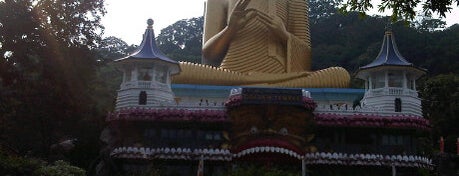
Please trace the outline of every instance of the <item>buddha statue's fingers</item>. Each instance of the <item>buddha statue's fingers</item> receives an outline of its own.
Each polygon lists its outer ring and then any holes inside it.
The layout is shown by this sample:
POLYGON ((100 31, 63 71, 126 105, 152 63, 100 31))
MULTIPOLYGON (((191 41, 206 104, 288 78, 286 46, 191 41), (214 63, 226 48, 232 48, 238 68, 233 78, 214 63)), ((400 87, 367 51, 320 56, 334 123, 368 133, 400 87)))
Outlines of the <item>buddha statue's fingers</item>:
POLYGON ((253 12, 253 10, 250 10, 246 9, 247 6, 250 1, 248 0, 239 0, 236 5, 233 9, 231 13, 229 14, 230 16, 228 20, 227 27, 230 31, 237 31, 243 28, 247 23, 250 19, 254 17, 253 12))
POLYGON ((238 1, 235 6, 233 10, 234 11, 244 11, 250 2, 250 0, 238 0, 238 1))

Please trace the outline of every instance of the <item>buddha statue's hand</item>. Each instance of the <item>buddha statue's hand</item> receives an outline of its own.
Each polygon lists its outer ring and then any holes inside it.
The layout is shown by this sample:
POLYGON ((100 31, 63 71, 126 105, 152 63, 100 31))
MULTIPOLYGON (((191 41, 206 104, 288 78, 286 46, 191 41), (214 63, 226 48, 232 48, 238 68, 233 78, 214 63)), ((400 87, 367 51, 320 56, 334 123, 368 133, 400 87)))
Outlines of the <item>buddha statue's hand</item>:
POLYGON ((260 11, 255 12, 257 13, 257 14, 260 18, 262 23, 266 25, 275 35, 279 39, 282 41, 287 41, 290 33, 287 30, 284 23, 280 17, 276 16, 270 16, 260 11))
POLYGON ((251 0, 239 0, 236 4, 231 13, 228 22, 227 26, 228 30, 234 31, 235 32, 244 27, 247 23, 252 17, 253 15, 251 10, 247 10, 246 8, 250 1, 251 0))
POLYGON ((250 0, 239 0, 236 4, 234 8, 233 8, 226 25, 221 31, 212 37, 206 42, 204 44, 202 50, 203 59, 203 63, 212 65, 217 67, 221 63, 227 52, 229 46, 231 42, 235 37, 238 31, 244 27, 250 19, 254 18, 256 14, 250 9, 246 9, 248 4, 249 4, 250 0))

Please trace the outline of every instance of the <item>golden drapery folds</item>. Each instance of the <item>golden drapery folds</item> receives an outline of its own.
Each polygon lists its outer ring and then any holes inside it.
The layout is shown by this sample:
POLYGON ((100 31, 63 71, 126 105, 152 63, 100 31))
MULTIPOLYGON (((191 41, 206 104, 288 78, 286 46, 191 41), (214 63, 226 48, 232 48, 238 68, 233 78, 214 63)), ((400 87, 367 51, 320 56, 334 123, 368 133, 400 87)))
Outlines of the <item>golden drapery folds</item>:
POLYGON ((208 0, 206 9, 203 40, 203 64, 180 63, 181 73, 173 77, 173 83, 192 84, 273 86, 278 87, 347 87, 350 77, 347 71, 340 67, 333 67, 317 71, 310 71, 311 65, 311 53, 309 27, 307 12, 308 8, 306 0, 208 0))

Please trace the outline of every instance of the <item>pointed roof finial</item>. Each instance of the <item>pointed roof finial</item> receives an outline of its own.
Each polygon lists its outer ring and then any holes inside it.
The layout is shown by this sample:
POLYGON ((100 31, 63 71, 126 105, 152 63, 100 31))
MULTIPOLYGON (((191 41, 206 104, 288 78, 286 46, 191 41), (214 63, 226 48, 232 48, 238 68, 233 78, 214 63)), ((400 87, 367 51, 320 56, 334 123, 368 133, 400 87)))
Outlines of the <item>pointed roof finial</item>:
POLYGON ((150 18, 150 19, 147 20, 148 28, 152 28, 153 24, 154 24, 154 20, 150 18))
POLYGON ((385 30, 387 34, 388 32, 391 33, 392 31, 392 22, 391 18, 389 18, 386 25, 385 30))
POLYGON ((168 57, 163 53, 160 50, 156 44, 155 38, 154 31, 152 26, 154 22, 152 19, 148 19, 147 22, 148 26, 144 33, 142 42, 134 53, 124 58, 118 59, 114 61, 116 62, 120 62, 120 61, 136 59, 141 60, 160 61, 172 64, 176 68, 170 73, 174 74, 180 72, 179 63, 176 61, 168 57))

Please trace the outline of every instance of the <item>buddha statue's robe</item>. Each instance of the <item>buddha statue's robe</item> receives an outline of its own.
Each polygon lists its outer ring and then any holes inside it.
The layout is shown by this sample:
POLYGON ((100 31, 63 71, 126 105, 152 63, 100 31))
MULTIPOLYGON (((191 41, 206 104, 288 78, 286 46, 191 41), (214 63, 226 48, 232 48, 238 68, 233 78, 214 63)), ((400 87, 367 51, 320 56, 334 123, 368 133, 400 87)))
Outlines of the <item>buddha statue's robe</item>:
MULTIPOLYGON (((203 63, 214 64, 213 66, 187 63, 180 63, 181 73, 173 77, 173 83, 200 84, 225 85, 258 85, 282 87, 347 87, 350 78, 348 73, 345 69, 338 67, 334 67, 316 71, 310 71, 311 67, 311 50, 307 11, 308 9, 306 1, 302 0, 251 0, 246 9, 255 13, 247 22, 231 39, 225 54, 220 63, 211 63, 215 61, 206 61, 204 56, 203 63), (266 20, 266 16, 279 19, 283 24, 289 33, 286 41, 279 40, 273 32, 267 27, 263 20, 266 20)), ((208 0, 205 23, 203 41, 205 43, 227 26, 228 19, 237 0, 208 0)))

